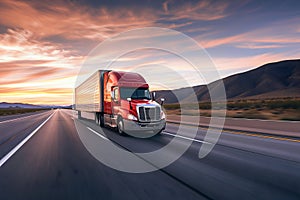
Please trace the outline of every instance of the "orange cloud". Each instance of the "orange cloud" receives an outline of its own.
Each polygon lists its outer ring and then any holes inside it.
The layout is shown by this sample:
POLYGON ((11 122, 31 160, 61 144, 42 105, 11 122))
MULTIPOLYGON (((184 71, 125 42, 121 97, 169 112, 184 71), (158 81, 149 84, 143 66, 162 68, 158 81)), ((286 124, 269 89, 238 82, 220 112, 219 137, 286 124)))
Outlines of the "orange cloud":
POLYGON ((39 104, 64 105, 68 105, 72 104, 73 93, 72 89, 68 88, 53 88, 49 89, 31 88, 6 88, 0 87, 0 93, 5 95, 1 95, 0 102, 19 102, 28 103, 39 104))
MULTIPOLYGON (((45 4, 38 2, 15 1, 3 0, 0 4, 0 23, 9 27, 15 27, 30 31, 36 35, 34 36, 44 38, 50 36, 55 36, 59 35, 71 39, 79 39, 86 38, 100 41, 113 35, 126 30, 148 26, 154 26, 158 24, 165 27, 174 27, 174 20, 184 19, 191 20, 202 20, 207 21, 220 19, 227 16, 226 10, 230 4, 223 2, 216 2, 209 0, 201 1, 197 3, 191 3, 187 2, 180 6, 176 6, 176 1, 167 1, 163 3, 163 8, 159 9, 150 7, 137 9, 129 7, 108 8, 103 6, 99 8, 94 8, 88 7, 74 3, 69 3, 63 2, 66 4, 52 3, 45 4), (162 19, 170 21, 163 24, 157 22, 162 19)), ((183 24, 175 24, 178 26, 188 25, 184 21, 183 24)))
POLYGON ((253 43, 241 43, 243 44, 238 45, 240 44, 236 45, 236 47, 240 48, 253 49, 267 49, 280 48, 284 46, 280 44, 269 44, 253 43))
POLYGON ((71 56, 73 52, 69 50, 65 50, 61 45, 53 43, 48 42, 40 41, 36 39, 33 33, 27 30, 19 29, 8 29, 7 33, 0 35, 0 63, 6 62, 17 61, 55 61, 62 58, 71 56))
POLYGON ((242 33, 236 35, 224 37, 216 38, 211 38, 215 35, 219 35, 219 31, 211 32, 208 34, 198 36, 196 39, 203 47, 208 48, 216 47, 224 45, 230 45, 241 48, 255 49, 262 48, 276 48, 285 46, 291 44, 300 43, 300 37, 296 29, 295 24, 291 24, 286 22, 287 21, 282 21, 280 26, 273 26, 248 32, 242 33), (282 31, 285 30, 283 35, 282 31))
POLYGON ((0 12, 1 14, 0 23, 9 27, 17 27, 34 33, 38 37, 45 37, 55 35, 60 35, 66 38, 75 38, 80 39, 85 38, 102 40, 122 30, 135 27, 149 26, 155 21, 155 14, 146 9, 144 10, 134 10, 127 9, 109 10, 105 7, 99 8, 90 8, 80 5, 66 3, 65 5, 55 4, 47 4, 47 9, 39 9, 43 5, 38 2, 29 2, 4 0, 0 4, 0 12))
MULTIPOLYGON (((50 76, 57 73, 62 69, 55 68, 51 68, 42 67, 38 68, 35 68, 32 70, 28 72, 20 71, 22 72, 17 75, 21 74, 23 75, 19 78, 16 78, 19 76, 12 76, 15 78, 11 79, 8 79, 4 78, 0 80, 0 84, 3 85, 14 84, 18 83, 22 83, 31 82, 37 79, 39 80, 46 77, 52 77, 50 76)), ((9 75, 10 74, 18 72, 16 70, 21 70, 19 69, 17 69, 15 70, 13 71, 9 71, 9 75)), ((3 71, 0 68, 1 77, 2 75, 1 71, 3 71)))
POLYGON ((210 48, 218 46, 224 45, 224 44, 237 43, 242 40, 242 39, 244 35, 242 34, 234 36, 226 37, 215 39, 204 39, 201 37, 197 39, 201 45, 205 48, 210 48))
POLYGON ((198 20, 208 21, 221 19, 228 16, 230 14, 226 11, 230 4, 228 2, 222 1, 216 2, 208 0, 203 0, 205 1, 200 1, 196 3, 187 2, 181 6, 177 7, 173 6, 173 8, 169 8, 168 4, 176 4, 176 1, 167 1, 163 3, 163 5, 164 11, 168 14, 168 19, 177 20, 181 19, 198 20))
POLYGON ((243 72, 253 68, 258 67, 264 64, 285 60, 299 59, 300 55, 300 53, 298 52, 290 53, 292 52, 289 52, 285 53, 279 53, 275 54, 273 53, 269 53, 261 54, 253 56, 238 57, 233 59, 231 58, 215 58, 214 61, 220 74, 222 77, 227 76, 238 73, 239 72, 243 72))
POLYGON ((57 103, 72 104, 71 92, 74 84, 71 80, 77 72, 84 57, 82 56, 75 56, 73 51, 65 50, 62 45, 38 40, 34 34, 28 30, 18 29, 9 29, 7 33, 0 35, 0 86, 1 96, 0 101, 36 103, 47 102, 57 103), (67 92, 64 94, 54 90, 57 88, 68 88, 67 92))

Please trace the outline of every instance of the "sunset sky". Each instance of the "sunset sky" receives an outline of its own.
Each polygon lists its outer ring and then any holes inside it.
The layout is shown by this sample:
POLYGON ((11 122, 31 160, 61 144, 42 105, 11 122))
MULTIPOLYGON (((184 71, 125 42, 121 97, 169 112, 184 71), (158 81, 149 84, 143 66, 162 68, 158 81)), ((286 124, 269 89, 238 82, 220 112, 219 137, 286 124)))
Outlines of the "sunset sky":
POLYGON ((38 104, 58 104, 65 105, 72 104, 72 94, 76 76, 84 60, 90 51, 102 41, 125 31, 137 28, 150 27, 170 28, 183 33, 197 41, 200 46, 204 47, 215 64, 222 77, 254 68, 269 62, 300 58, 300 1, 296 0, 292 1, 270 0, 265 1, 237 0, 230 1, 214 0, 195 1, 179 0, 152 1, 148 0, 140 1, 94 0, 50 1, 46 3, 38 0, 22 1, 0 0, 0 102, 18 102, 38 104))

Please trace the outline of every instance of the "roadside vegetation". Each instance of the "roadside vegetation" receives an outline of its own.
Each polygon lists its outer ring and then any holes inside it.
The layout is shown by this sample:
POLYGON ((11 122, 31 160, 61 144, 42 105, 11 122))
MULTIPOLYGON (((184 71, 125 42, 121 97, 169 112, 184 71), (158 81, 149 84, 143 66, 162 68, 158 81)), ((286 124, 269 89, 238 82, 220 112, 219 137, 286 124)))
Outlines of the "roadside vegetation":
POLYGON ((34 112, 45 110, 50 110, 48 109, 43 108, 37 109, 22 108, 18 108, 15 107, 11 108, 0 108, 0 116, 8 115, 19 114, 25 113, 34 112))
MULTIPOLYGON (((253 99, 235 100, 231 100, 227 102, 227 109, 226 116, 229 117, 239 118, 260 119, 285 120, 289 120, 300 121, 300 98, 283 98, 279 99, 253 99)), ((180 104, 167 104, 163 106, 168 115, 177 115, 181 114, 186 115, 196 115, 198 111, 194 109, 196 105, 186 104, 182 105, 183 109, 180 109, 180 104)), ((200 112, 200 115, 210 117, 213 112, 215 116, 221 115, 223 109, 225 104, 221 102, 215 104, 214 108, 212 111, 210 102, 201 102, 198 104, 200 112)))

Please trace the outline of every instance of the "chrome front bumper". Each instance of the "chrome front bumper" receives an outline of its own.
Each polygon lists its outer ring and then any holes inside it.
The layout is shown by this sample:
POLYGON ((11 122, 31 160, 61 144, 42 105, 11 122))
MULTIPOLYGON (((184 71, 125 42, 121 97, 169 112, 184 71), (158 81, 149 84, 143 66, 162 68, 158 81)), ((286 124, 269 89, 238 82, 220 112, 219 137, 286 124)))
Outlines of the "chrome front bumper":
POLYGON ((124 123, 124 130, 125 132, 129 132, 148 131, 153 131, 157 132, 165 128, 166 124, 166 120, 164 119, 157 122, 153 122, 147 123, 137 122, 129 120, 124 119, 123 121, 124 123))

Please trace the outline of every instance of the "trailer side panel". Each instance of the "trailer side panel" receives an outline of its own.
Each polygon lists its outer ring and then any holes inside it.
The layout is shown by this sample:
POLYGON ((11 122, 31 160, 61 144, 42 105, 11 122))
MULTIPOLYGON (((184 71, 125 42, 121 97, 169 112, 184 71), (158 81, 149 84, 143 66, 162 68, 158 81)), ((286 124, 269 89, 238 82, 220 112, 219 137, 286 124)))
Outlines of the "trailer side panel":
POLYGON ((76 88, 75 89, 75 109, 79 111, 92 112, 102 112, 103 107, 102 105, 102 101, 101 94, 102 96, 103 87, 102 89, 103 84, 101 84, 101 75, 104 73, 101 71, 97 71, 80 85, 76 88))

